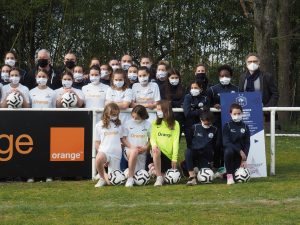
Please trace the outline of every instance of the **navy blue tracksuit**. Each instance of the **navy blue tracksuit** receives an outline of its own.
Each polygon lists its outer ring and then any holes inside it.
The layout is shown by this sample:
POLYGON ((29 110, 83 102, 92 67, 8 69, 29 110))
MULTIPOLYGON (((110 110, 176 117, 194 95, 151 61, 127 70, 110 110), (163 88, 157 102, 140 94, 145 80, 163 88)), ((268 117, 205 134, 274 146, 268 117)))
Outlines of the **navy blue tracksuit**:
POLYGON ((224 157, 226 170, 228 174, 232 174, 234 173, 236 169, 240 167, 241 162, 240 149, 244 152, 246 156, 248 156, 250 145, 250 131, 247 125, 243 122, 235 122, 231 120, 224 125, 223 130, 223 135, 224 157))
POLYGON ((185 159, 187 166, 188 171, 192 171, 195 166, 199 168, 210 168, 211 163, 213 160, 213 155, 216 144, 218 138, 217 137, 218 132, 216 127, 212 126, 211 127, 207 129, 202 126, 200 123, 193 125, 192 130, 193 134, 192 139, 192 143, 189 149, 188 147, 185 154, 185 159))
MULTIPOLYGON (((223 93, 234 93, 239 92, 239 88, 236 86, 231 84, 231 83, 227 85, 223 85, 219 83, 213 86, 208 89, 207 93, 210 103, 210 107, 214 107, 215 104, 220 104, 220 94, 223 93)), ((216 150, 214 154, 214 167, 217 168, 223 166, 224 162, 224 159, 222 145, 221 145, 216 148, 216 150)), ((222 132, 221 113, 214 113, 214 116, 215 120, 213 124, 218 128, 218 133, 219 131, 218 137, 221 139, 217 141, 222 144, 222 132)))
POLYGON ((200 119, 200 117, 204 111, 210 110, 209 109, 209 100, 205 93, 202 92, 202 93, 197 96, 193 96, 190 94, 186 94, 184 99, 183 106, 185 118, 184 130, 187 144, 188 149, 189 148, 191 144, 192 140, 192 136, 191 129, 193 124, 199 123, 200 119))

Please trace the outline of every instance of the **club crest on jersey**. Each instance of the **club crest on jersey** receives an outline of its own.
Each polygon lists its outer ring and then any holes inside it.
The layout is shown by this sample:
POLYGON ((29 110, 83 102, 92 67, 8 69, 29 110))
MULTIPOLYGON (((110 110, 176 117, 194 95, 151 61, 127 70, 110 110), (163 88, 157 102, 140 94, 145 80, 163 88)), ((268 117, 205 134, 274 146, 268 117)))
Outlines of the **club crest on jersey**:
POLYGON ((245 129, 243 128, 241 128, 240 131, 241 133, 245 133, 245 129))
POLYGON ((197 105, 200 107, 203 107, 204 104, 201 102, 197 105))
POLYGON ((245 107, 247 104, 247 98, 243 96, 238 96, 236 99, 236 103, 238 103, 241 107, 245 107))
POLYGON ((209 133, 208 136, 209 138, 213 138, 214 136, 214 134, 213 133, 209 133))

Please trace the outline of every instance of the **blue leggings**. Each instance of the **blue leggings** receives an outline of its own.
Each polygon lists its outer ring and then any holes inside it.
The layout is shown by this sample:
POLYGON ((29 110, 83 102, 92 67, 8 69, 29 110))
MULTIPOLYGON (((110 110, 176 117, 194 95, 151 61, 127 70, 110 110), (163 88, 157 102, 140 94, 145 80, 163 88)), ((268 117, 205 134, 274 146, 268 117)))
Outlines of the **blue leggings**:
POLYGON ((187 148, 186 151, 185 155, 185 159, 188 171, 193 171, 194 166, 195 167, 202 168, 209 168, 211 167, 210 164, 212 161, 213 155, 211 151, 204 151, 196 150, 192 150, 189 148, 187 148))
POLYGON ((239 168, 241 163, 241 158, 240 154, 233 150, 234 149, 229 148, 225 148, 224 151, 224 157, 225 165, 227 173, 228 174, 232 174, 236 171, 235 170, 239 168))

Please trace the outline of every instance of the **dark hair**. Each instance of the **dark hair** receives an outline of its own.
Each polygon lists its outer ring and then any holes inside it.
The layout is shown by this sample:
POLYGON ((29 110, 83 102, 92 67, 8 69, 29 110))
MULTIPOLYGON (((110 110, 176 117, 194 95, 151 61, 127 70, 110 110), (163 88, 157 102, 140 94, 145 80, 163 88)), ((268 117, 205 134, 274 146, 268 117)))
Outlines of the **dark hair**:
POLYGON ((1 69, 5 66, 9 67, 11 71, 12 67, 10 65, 6 64, 5 64, 1 66, 1 69))
POLYGON ((206 65, 204 63, 200 63, 198 64, 197 64, 195 68, 195 73, 197 70, 197 68, 201 66, 205 68, 206 71, 206 65))
MULTIPOLYGON (((162 100, 160 101, 156 104, 161 106, 162 113, 163 111, 164 118, 167 124, 169 129, 174 130, 175 124, 175 120, 173 112, 171 106, 170 102, 166 100, 162 100)), ((160 125, 162 122, 163 118, 157 118, 156 120, 156 124, 160 125)))
POLYGON ((230 112, 231 114, 233 109, 237 109, 241 110, 242 113, 243 111, 242 106, 238 105, 240 104, 234 103, 232 104, 231 104, 230 108, 230 112))
POLYGON ((112 73, 113 72, 113 68, 108 64, 105 64, 107 67, 108 72, 112 73))
POLYGON ((134 113, 135 113, 143 120, 145 120, 149 118, 149 115, 145 107, 141 105, 136 105, 132 110, 131 114, 134 113))
POLYGON ((100 67, 96 65, 94 65, 90 67, 90 70, 95 70, 99 71, 100 74, 100 67))
POLYGON ((153 64, 153 60, 152 57, 151 57, 147 55, 144 55, 140 57, 140 61, 144 58, 148 58, 150 62, 151 61, 153 64))
POLYGON ((19 74, 20 76, 21 72, 19 68, 17 67, 12 67, 9 73, 9 74, 13 71, 15 70, 19 72, 19 74))
POLYGON ((73 76, 73 73, 70 71, 67 70, 63 72, 61 76, 61 79, 63 79, 63 76, 66 75, 73 77, 72 78, 73 79, 74 79, 73 76))
POLYGON ((230 74, 230 76, 233 76, 233 69, 228 65, 220 65, 222 66, 218 67, 218 74, 223 70, 227 70, 230 74))
POLYGON ((129 85, 129 81, 124 70, 122 69, 116 69, 113 73, 110 79, 110 87, 114 87, 113 81, 116 74, 121 74, 123 75, 124 83, 123 87, 122 88, 123 91, 127 89, 128 89, 129 85))
POLYGON ((210 111, 206 111, 202 113, 200 117, 201 120, 204 121, 208 121, 212 122, 214 118, 212 113, 210 111))
POLYGON ((170 65, 165 61, 159 61, 157 65, 157 69, 158 67, 158 66, 162 65, 165 66, 166 70, 168 71, 170 67, 170 65))
POLYGON ((14 51, 7 51, 6 53, 5 51, 4 58, 5 60, 6 56, 6 55, 10 53, 13 54, 16 60, 18 59, 17 53, 14 51))
POLYGON ((150 70, 145 66, 141 66, 143 67, 139 67, 138 70, 138 71, 142 71, 143 70, 147 72, 149 74, 150 74, 150 70))
POLYGON ((133 67, 137 69, 138 69, 138 66, 136 65, 131 65, 129 68, 133 67))
POLYGON ((200 80, 195 80, 191 82, 189 86, 189 89, 191 89, 191 85, 193 84, 197 84, 199 88, 204 89, 202 91, 206 91, 204 90, 205 85, 204 82, 200 80))
POLYGON ((45 73, 47 76, 48 77, 49 77, 48 72, 47 70, 43 69, 37 69, 35 73, 35 75, 36 77, 38 73, 41 72, 45 73))
POLYGON ((260 62, 260 58, 258 54, 253 52, 252 52, 248 54, 247 54, 245 58, 246 63, 247 63, 247 59, 252 56, 256 56, 254 57, 258 58, 258 59, 260 62))
POLYGON ((183 89, 181 81, 181 76, 179 71, 173 68, 170 68, 167 74, 168 80, 170 76, 176 74, 179 78, 179 84, 177 86, 176 92, 174 96, 172 96, 171 87, 172 86, 169 81, 167 81, 165 87, 166 95, 166 99, 170 101, 172 101, 172 98, 177 99, 179 99, 183 97, 183 89))

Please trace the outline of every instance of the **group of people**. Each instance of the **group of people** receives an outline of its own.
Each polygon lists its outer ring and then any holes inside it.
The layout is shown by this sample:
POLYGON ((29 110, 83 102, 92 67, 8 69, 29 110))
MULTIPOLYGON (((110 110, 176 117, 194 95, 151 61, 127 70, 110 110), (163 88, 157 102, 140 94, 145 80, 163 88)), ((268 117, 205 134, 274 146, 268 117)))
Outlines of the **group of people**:
POLYGON ((100 187, 108 184, 105 167, 108 167, 108 172, 118 169, 124 165, 121 159, 126 158, 128 162, 129 173, 126 186, 133 187, 133 176, 135 171, 146 168, 150 165, 154 165, 156 177, 155 186, 162 186, 164 173, 170 168, 176 168, 179 148, 180 134, 184 132, 187 145, 184 164, 189 176, 187 185, 196 185, 195 168, 218 168, 224 165, 227 171, 227 184, 234 184, 232 173, 240 166, 245 166, 250 143, 250 135, 248 127, 242 121, 242 108, 236 104, 231 105, 230 112, 232 120, 222 127, 219 113, 213 114, 208 110, 212 107, 220 109, 220 93, 228 93, 248 91, 260 91, 262 95, 263 106, 276 106, 279 97, 274 77, 269 73, 259 70, 259 57, 255 54, 249 54, 246 58, 247 71, 240 78, 239 87, 232 84, 233 69, 228 65, 223 65, 218 68, 219 81, 216 85, 211 84, 204 64, 197 65, 194 72, 194 80, 185 88, 179 71, 171 67, 167 61, 159 61, 155 67, 152 59, 147 56, 139 58, 139 65, 134 65, 131 55, 124 55, 120 60, 112 59, 106 64, 101 64, 99 58, 92 58, 87 73, 84 72, 83 66, 77 64, 77 59, 74 53, 67 53, 64 58, 64 67, 59 70, 54 69, 52 65, 49 51, 43 49, 37 52, 35 69, 29 72, 17 67, 17 55, 13 52, 6 53, 4 59, 5 64, 1 68, 1 107, 7 107, 7 96, 13 92, 18 92, 24 99, 22 107, 43 108, 62 107, 62 97, 64 93, 74 93, 77 99, 76 107, 97 108, 104 108, 101 119, 95 127, 96 137, 95 141, 97 150, 96 165, 100 179, 95 186, 100 187), (183 108, 184 113, 177 112, 173 113, 172 108, 183 108), (119 112, 132 107, 131 114, 119 112), (156 109, 156 113, 146 111, 148 109, 156 109))

